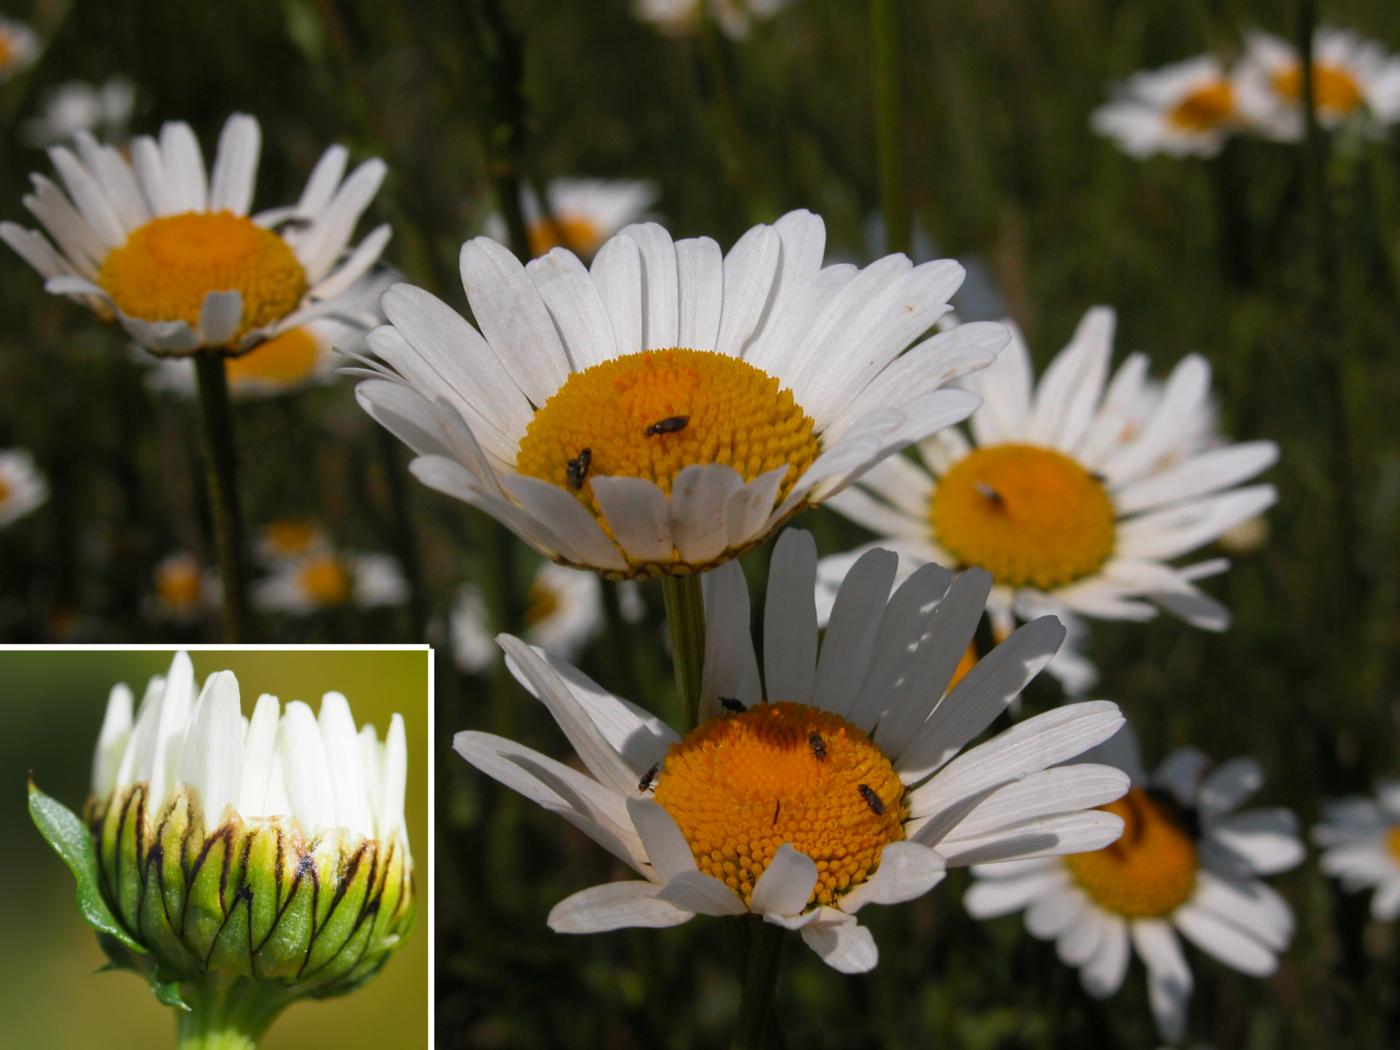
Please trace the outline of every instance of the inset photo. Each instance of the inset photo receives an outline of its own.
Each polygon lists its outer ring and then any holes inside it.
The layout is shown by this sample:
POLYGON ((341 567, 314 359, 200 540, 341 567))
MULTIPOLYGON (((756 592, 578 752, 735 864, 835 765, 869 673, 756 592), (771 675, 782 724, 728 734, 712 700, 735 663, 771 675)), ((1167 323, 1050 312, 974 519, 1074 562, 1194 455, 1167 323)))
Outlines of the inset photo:
POLYGON ((431 674, 427 647, 386 649, 0 650, 8 728, 0 741, 7 796, 0 818, 8 862, 0 867, 0 916, 13 949, 0 962, 0 977, 9 997, 6 1045, 127 1048, 342 1048, 428 1045, 428 774, 431 674))

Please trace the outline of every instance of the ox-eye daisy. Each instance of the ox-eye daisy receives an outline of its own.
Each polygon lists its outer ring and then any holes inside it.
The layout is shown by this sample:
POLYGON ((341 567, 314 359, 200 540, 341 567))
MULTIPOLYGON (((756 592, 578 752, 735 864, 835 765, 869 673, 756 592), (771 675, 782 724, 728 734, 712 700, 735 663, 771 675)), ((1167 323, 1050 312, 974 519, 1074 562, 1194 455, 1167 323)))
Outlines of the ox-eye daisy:
POLYGON ((1213 56, 1202 55, 1155 70, 1138 72, 1115 90, 1114 99, 1094 112, 1091 126, 1100 134, 1113 139, 1128 155, 1141 159, 1156 154, 1211 156, 1217 153, 1240 122, 1233 84, 1221 62, 1213 56))
POLYGON ((1327 803, 1324 810, 1325 820, 1313 829, 1312 840, 1324 850, 1321 860, 1322 871, 1340 879, 1343 889, 1353 892, 1369 888, 1376 889, 1371 901, 1371 913, 1379 921, 1391 921, 1400 915, 1400 780, 1377 784, 1376 798, 1351 797, 1327 803))
POLYGON ((820 217, 799 210, 746 233, 726 255, 708 237, 675 242, 658 224, 631 225, 605 243, 588 269, 571 252, 558 248, 524 266, 499 243, 479 237, 461 249, 462 279, 480 332, 428 292, 405 284, 392 287, 381 301, 390 323, 369 334, 378 361, 353 371, 369 377, 357 390, 362 407, 419 453, 411 468, 422 481, 492 514, 548 558, 617 578, 689 574, 705 570, 759 543, 791 514, 828 498, 879 460, 971 413, 978 399, 964 390, 939 389, 950 379, 990 362, 1008 337, 1001 324, 971 324, 923 339, 962 280, 963 268, 950 259, 914 266, 902 255, 887 256, 862 270, 850 265, 822 266, 826 230, 820 217))
POLYGON ((1292 812, 1275 808, 1233 812, 1262 782, 1262 771, 1252 758, 1234 758, 1207 772, 1205 756, 1189 747, 1172 753, 1150 779, 1144 772, 1132 732, 1127 728, 1087 757, 1115 765, 1133 778, 1130 792, 1103 808, 1124 818, 1123 837, 1105 848, 1079 855, 973 867, 976 881, 965 898, 968 909, 980 919, 1026 909, 1026 928, 1038 938, 1055 940, 1061 960, 1078 968, 1084 988, 1098 999, 1114 994, 1123 982, 1132 946, 1147 967, 1150 1006, 1162 1037, 1174 1041, 1182 1036, 1193 978, 1179 944, 1178 933, 1231 967, 1256 977, 1271 974, 1293 935, 1293 916, 1287 902, 1258 877, 1288 870, 1303 858, 1292 812))
POLYGON ((0 17, 0 84, 31 67, 37 59, 40 49, 39 37, 26 24, 0 17))
MULTIPOLYGON (((992 573, 995 583, 988 609, 997 630, 1047 611, 1066 611, 1093 619, 1151 619, 1159 606, 1197 626, 1217 630, 1228 625, 1228 611, 1200 591, 1193 581, 1224 570, 1220 559, 1179 567, 1170 563, 1273 504, 1272 485, 1236 486, 1271 465, 1277 454, 1273 442, 1260 441, 1203 450, 1203 420, 1208 414, 1210 368, 1198 354, 1185 357, 1158 391, 1148 386, 1146 357, 1132 354, 1106 384, 1115 315, 1099 307, 1087 313, 1072 339, 1034 387, 1026 348, 1018 336, 991 367, 964 380, 985 402, 971 420, 972 443, 953 428, 919 446, 927 471, 905 457, 890 457, 832 502, 833 508, 880 534, 879 544, 896 548, 911 567, 931 561, 952 567, 978 566, 992 573)), ((823 575, 842 572, 850 556, 829 563, 823 575)))
POLYGON ((30 453, 22 449, 0 450, 0 528, 8 525, 31 512, 44 503, 48 496, 48 486, 44 477, 37 468, 30 453))
POLYGON ((313 551, 304 557, 285 559, 274 564, 271 574, 254 583, 252 594, 255 605, 265 610, 304 615, 347 606, 364 609, 400 605, 408 601, 408 584, 397 562, 389 555, 374 553, 338 552, 327 549, 313 551))
POLYGON ((897 558, 887 551, 872 551, 852 571, 820 646, 814 604, 816 552, 809 533, 788 531, 775 547, 764 616, 763 676, 749 629, 749 596, 737 563, 704 577, 707 630, 700 725, 683 737, 648 712, 605 691, 572 666, 507 635, 499 638, 515 674, 549 709, 588 770, 587 774, 499 736, 459 732, 453 746, 477 768, 569 820, 635 871, 640 879, 586 888, 556 905, 548 921, 557 932, 586 933, 632 926, 667 927, 703 915, 752 916, 801 932, 806 944, 843 973, 869 970, 878 962, 874 940, 855 915, 866 904, 893 904, 922 895, 942 878, 946 866, 1076 852, 1105 845, 1120 834, 1120 818, 1090 808, 1121 796, 1128 779, 1117 770, 1091 765, 1057 766, 1114 733, 1123 722, 1116 706, 1106 701, 1068 705, 1027 721, 960 755, 1051 657, 1064 632, 1050 616, 1026 626, 979 661, 945 697, 943 693, 981 616, 987 575, 967 572, 955 581, 938 566, 927 566, 891 594, 897 558))
POLYGON ((154 589, 147 604, 149 612, 154 618, 179 623, 189 623, 220 603, 219 582, 216 574, 209 573, 197 557, 186 551, 173 551, 158 562, 153 573, 154 589))
POLYGON ((371 201, 386 171, 382 161, 368 160, 343 180, 348 151, 335 145, 322 154, 297 205, 249 217, 260 150, 260 126, 251 116, 233 115, 225 124, 210 176, 193 131, 184 123, 165 123, 158 140, 143 135, 131 142, 130 161, 117 149, 80 132, 75 151, 57 146, 49 152, 64 189, 41 175, 33 175, 34 192, 23 201, 53 239, 11 223, 0 223, 0 237, 46 278, 46 289, 86 304, 104 318, 116 317, 136 343, 157 354, 187 354, 204 348, 234 354, 336 308, 338 299, 375 263, 389 237, 389 226, 379 226, 346 256, 345 251, 360 216, 371 201))
POLYGON ((690 35, 699 31, 705 7, 725 34, 736 41, 748 38, 753 21, 768 20, 793 0, 634 0, 633 11, 638 19, 652 24, 667 35, 680 36, 690 35))
MULTIPOLYGON (((549 209, 544 208, 532 190, 524 191, 522 203, 532 257, 543 255, 555 247, 565 247, 585 258, 591 258, 606 240, 626 225, 640 219, 655 200, 658 193, 653 183, 645 181, 560 178, 550 182, 544 190, 549 209)), ((484 225, 485 234, 499 241, 507 241, 506 225, 499 215, 492 215, 484 225)))
POLYGON ((21 136, 30 145, 42 148, 72 141, 80 131, 100 135, 110 142, 123 143, 127 140, 127 126, 134 109, 136 98, 136 87, 127 77, 115 76, 100 84, 76 80, 63 83, 45 93, 41 112, 21 126, 21 136))
MULTIPOLYGON (((1320 27, 1313 37, 1313 94, 1318 123, 1330 129, 1355 120, 1373 134, 1400 121, 1400 58, 1387 52, 1378 42, 1365 40, 1350 31, 1320 27)), ((1302 66, 1297 50, 1284 40, 1259 30, 1246 34, 1246 49, 1235 76, 1240 109, 1252 126, 1265 135, 1283 141, 1298 141, 1304 134, 1304 119, 1300 102, 1302 95, 1302 66)))

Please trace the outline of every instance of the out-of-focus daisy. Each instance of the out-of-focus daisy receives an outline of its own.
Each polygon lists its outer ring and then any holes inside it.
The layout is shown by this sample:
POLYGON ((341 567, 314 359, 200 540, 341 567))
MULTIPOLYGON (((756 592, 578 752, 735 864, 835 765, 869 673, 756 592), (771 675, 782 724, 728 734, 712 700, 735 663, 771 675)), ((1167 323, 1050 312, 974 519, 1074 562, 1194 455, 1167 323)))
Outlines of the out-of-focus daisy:
POLYGON ((127 128, 134 109, 136 93, 134 84, 126 77, 116 76, 99 85, 81 81, 69 81, 45 92, 39 115, 26 121, 21 128, 21 136, 28 145, 42 147, 71 142, 81 132, 87 132, 117 144, 127 140, 127 128))
POLYGON ((0 237, 46 278, 46 289, 86 304, 104 318, 116 317, 136 343, 157 354, 186 354, 205 348, 235 353, 339 308, 339 300, 375 262, 391 234, 388 225, 378 227, 347 255, 346 249, 358 221, 382 182, 386 168, 380 160, 368 160, 343 180, 348 151, 335 145, 322 154, 297 205, 249 217, 260 150, 260 127, 253 117, 235 114, 225 123, 211 175, 207 176, 198 141, 186 123, 166 123, 158 140, 143 136, 132 141, 129 160, 116 148, 79 133, 75 152, 60 146, 49 151, 64 190, 42 175, 33 175, 34 192, 23 200, 58 246, 57 251, 43 233, 0 222, 0 237))
POLYGON ((569 820, 642 877, 578 891, 552 909, 548 922, 557 932, 586 933, 632 926, 665 927, 702 915, 753 915, 794 930, 831 966, 846 973, 870 970, 877 962, 876 944, 855 915, 866 904, 893 904, 920 896, 941 880, 946 866, 1075 852, 1106 845, 1121 831, 1119 817, 1090 809, 1122 795, 1128 778, 1102 765, 1057 766, 1117 731, 1123 718, 1110 702, 1072 704, 1038 716, 964 752, 1050 658, 1064 633, 1053 617, 1031 623, 979 661, 945 697, 944 691, 978 623, 989 584, 984 573, 951 574, 929 565, 891 594, 897 558, 887 551, 870 552, 852 571, 820 643, 813 601, 817 552, 809 534, 789 530, 776 544, 766 598, 762 681, 749 627, 749 600, 742 571, 734 562, 705 577, 706 640, 700 725, 683 738, 646 711, 607 692, 567 663, 504 634, 499 640, 518 679, 547 706, 588 770, 588 775, 507 739, 475 731, 456 734, 454 748, 485 773, 569 820))
POLYGON ((48 496, 48 486, 44 477, 37 468, 30 453, 20 449, 0 450, 0 527, 6 526, 31 512, 45 502, 48 496))
POLYGON ((40 52, 40 42, 36 33, 23 23, 0 17, 0 82, 4 82, 33 66, 40 52))
POLYGON ((1203 55, 1154 70, 1136 73, 1115 89, 1113 100, 1096 110, 1090 120, 1095 131, 1114 140, 1128 155, 1141 159, 1156 154, 1212 156, 1218 153, 1227 138, 1239 128, 1240 118, 1234 85, 1221 62, 1213 56, 1203 55))
POLYGON ((408 585, 396 560, 385 554, 323 551, 302 558, 288 559, 277 564, 269 576, 255 582, 252 589, 253 602, 261 609, 303 615, 349 606, 364 609, 404 604, 408 598, 408 585))
MULTIPOLYGON (((641 218, 657 197, 656 185, 646 181, 561 178, 551 181, 544 191, 549 205, 546 211, 533 191, 526 190, 521 200, 528 231, 531 256, 538 257, 557 247, 564 247, 584 258, 591 258, 606 240, 625 226, 641 218)), ((486 235, 503 242, 507 240, 507 231, 501 216, 494 214, 487 219, 484 230, 486 235)))
POLYGON ((675 36, 691 35, 698 31, 705 8, 726 35, 735 40, 747 39, 753 22, 767 20, 792 2, 792 0, 634 0, 633 11, 638 20, 650 23, 663 33, 675 36))
MULTIPOLYGON (((604 622, 602 583, 597 574, 548 563, 541 565, 530 585, 523 617, 523 640, 564 659, 573 660, 601 632, 604 622)), ((454 659, 460 669, 475 674, 492 665, 499 655, 488 610, 479 588, 470 584, 462 586, 450 615, 454 659)), ((625 581, 619 584, 619 602, 623 617, 632 622, 639 620, 643 612, 637 583, 625 581)))
MULTIPOLYGON (((383 319, 378 315, 378 298, 391 282, 377 273, 358 280, 342 299, 343 315, 320 317, 276 335, 246 353, 224 359, 230 395, 235 398, 265 398, 298 391, 310 386, 330 383, 335 379, 336 351, 359 352, 364 348, 367 327, 383 319)), ((163 358, 155 360, 147 381, 150 388, 192 398, 198 393, 193 363, 181 358, 163 358)))
POLYGON ((1313 842, 1323 849, 1321 865, 1323 871, 1339 879, 1343 888, 1349 892, 1375 888, 1370 910, 1375 919, 1388 922, 1400 915, 1400 781, 1391 780, 1378 784, 1375 798, 1351 797, 1327 803, 1324 809, 1324 821, 1312 830, 1313 842))
POLYGON ((211 574, 192 553, 176 550, 160 560, 154 571, 154 590, 149 603, 150 611, 158 618, 186 624, 219 605, 219 582, 216 573, 211 574))
MULTIPOLYGON (((1005 633, 1016 619, 1063 611, 1089 618, 1142 620, 1155 616, 1159 606, 1196 626, 1219 631, 1228 625, 1229 612, 1197 588, 1195 581, 1224 570, 1221 558, 1182 567, 1171 563, 1274 503, 1272 485, 1238 486, 1273 463, 1277 447, 1267 440, 1201 450, 1200 420, 1209 401, 1209 366, 1200 355, 1190 355, 1176 367, 1158 393, 1147 386, 1145 356, 1132 354, 1108 381, 1114 312, 1100 307, 1087 313, 1072 339, 1034 387, 1027 350, 1018 336, 992 366, 963 381, 985 401, 970 422, 972 441, 950 428, 918 446, 926 470, 906 457, 890 457, 833 500, 832 507, 882 536, 876 543, 896 549, 913 567, 931 561, 952 567, 977 566, 992 572, 995 583, 988 609, 995 628, 1005 633)), ((847 555, 823 568, 828 582, 852 559, 847 555)))
POLYGON ((826 232, 821 218, 802 210, 750 230, 725 256, 708 237, 676 242, 655 223, 630 226, 604 244, 589 269, 564 248, 522 265, 499 243, 480 237, 462 247, 463 284, 481 332, 423 289, 397 284, 382 299, 390 324, 369 334, 377 360, 355 371, 369 378, 356 391, 362 407, 420 454, 411 467, 421 481, 492 514, 550 559, 620 578, 701 572, 759 543, 790 515, 829 498, 877 461, 971 413, 978 399, 963 390, 940 389, 945 382, 991 361, 1008 336, 1001 324, 971 324, 924 339, 962 279, 962 267, 949 259, 915 267, 902 255, 888 256, 865 268, 822 264, 826 232))
MULTIPOLYGON (((1334 128, 1354 120, 1374 134, 1400 121, 1400 56, 1389 54, 1379 42, 1366 40, 1351 31, 1320 27, 1313 37, 1313 97, 1318 120, 1323 127, 1334 128)), ((1282 141, 1300 141, 1304 132, 1304 119, 1300 102, 1302 95, 1302 65, 1296 49, 1282 39, 1261 31, 1246 33, 1246 49, 1235 73, 1240 109, 1251 125, 1263 135, 1282 141)))
POLYGON ((1122 837, 1106 848, 1073 856, 977 866, 965 903, 972 914, 983 919, 1025 909, 1026 928, 1038 938, 1055 940, 1061 961, 1078 968, 1084 988, 1099 999, 1116 993, 1125 976, 1131 945, 1147 967, 1150 1003, 1161 1036, 1174 1042, 1183 1032, 1193 977, 1179 944, 1178 933, 1229 966, 1255 976, 1271 975, 1292 937, 1294 922, 1288 903, 1258 877, 1289 870, 1304 857, 1292 812, 1277 808, 1233 811, 1262 784, 1262 771, 1252 758, 1234 758, 1207 772, 1205 757, 1193 749, 1176 750, 1149 779, 1142 767, 1133 735, 1126 729, 1087 757, 1117 766, 1132 776, 1133 788, 1123 797, 1102 807, 1125 820, 1122 837))
POLYGON ((329 536, 319 524, 308 519, 284 518, 267 522, 258 531, 256 542, 256 551, 263 564, 275 565, 291 561, 297 561, 324 554, 332 547, 329 536))

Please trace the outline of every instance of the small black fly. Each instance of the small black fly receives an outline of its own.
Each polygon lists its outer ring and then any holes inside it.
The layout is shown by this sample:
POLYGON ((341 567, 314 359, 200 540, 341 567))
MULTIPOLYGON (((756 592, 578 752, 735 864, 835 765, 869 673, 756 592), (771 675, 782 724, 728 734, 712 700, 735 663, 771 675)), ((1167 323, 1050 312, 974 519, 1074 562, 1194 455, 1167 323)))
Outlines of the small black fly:
POLYGON ((578 456, 567 461, 567 475, 570 485, 575 489, 581 489, 586 479, 591 463, 591 448, 586 447, 581 449, 578 456))
POLYGON ((651 766, 643 775, 638 784, 638 791, 644 793, 650 788, 655 778, 659 768, 659 762, 651 766))
POLYGON ((817 732, 812 732, 809 736, 808 743, 814 757, 819 761, 825 761, 828 755, 825 743, 821 735, 817 732))
POLYGON ((650 437, 675 433, 684 429, 689 421, 690 416, 674 416, 662 419, 647 426, 645 430, 645 436, 650 437))
POLYGON ((1000 493, 991 486, 983 482, 976 482, 974 487, 978 494, 998 508, 1001 508, 1004 504, 1004 500, 1000 493))
POLYGON ((862 783, 858 787, 859 792, 866 803, 873 813, 877 816, 883 816, 885 809, 884 805, 879 796, 874 790, 867 785, 862 783))
POLYGON ((724 710, 735 713, 742 713, 746 711, 746 705, 738 699, 730 697, 719 697, 721 706, 724 710))

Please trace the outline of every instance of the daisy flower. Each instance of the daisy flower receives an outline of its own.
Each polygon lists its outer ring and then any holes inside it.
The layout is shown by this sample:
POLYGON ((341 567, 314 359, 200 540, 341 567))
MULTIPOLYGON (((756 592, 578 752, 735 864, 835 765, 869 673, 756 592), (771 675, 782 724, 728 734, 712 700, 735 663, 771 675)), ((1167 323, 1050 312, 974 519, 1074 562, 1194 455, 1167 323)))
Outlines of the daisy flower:
POLYGON ((32 29, 23 23, 0 17, 0 83, 6 81, 32 67, 37 59, 41 48, 39 39, 32 29))
POLYGON ((194 554, 176 550, 157 563, 154 573, 154 592, 150 601, 150 609, 159 618, 182 623, 192 621, 211 608, 217 608, 219 601, 219 582, 216 574, 210 575, 194 554))
MULTIPOLYGON (((1378 42, 1365 40, 1351 31, 1319 27, 1313 37, 1313 93, 1318 122, 1325 128, 1334 128, 1356 119, 1373 134, 1400 121, 1400 58, 1387 52, 1378 42)), ((1258 132, 1280 141, 1299 141, 1304 135, 1304 118, 1300 104, 1302 92, 1302 65, 1296 49, 1282 39, 1261 31, 1246 33, 1246 48, 1235 74, 1241 112, 1258 132)))
POLYGON ((115 316, 136 343, 157 354, 187 354, 206 348, 235 354, 339 307, 338 299, 376 262, 390 234, 388 225, 379 226, 346 256, 345 251, 360 216, 372 200, 386 172, 382 161, 368 160, 343 180, 348 151, 335 145, 322 154, 297 205, 249 216, 260 149, 260 127, 253 117, 234 114, 225 124, 210 177, 193 131, 185 123, 166 123, 158 140, 141 135, 131 143, 130 157, 82 132, 76 137, 76 153, 62 145, 49 151, 64 190, 42 175, 33 175, 34 192, 23 200, 50 236, 9 223, 0 223, 0 237, 46 278, 46 290, 83 302, 105 319, 115 316))
POLYGON ((44 503, 48 497, 48 486, 44 477, 38 470, 30 453, 22 449, 0 450, 0 527, 6 526, 31 512, 44 503))
MULTIPOLYGON (((545 562, 537 571, 530 585, 523 617, 523 640, 564 659, 573 661, 604 627, 603 584, 597 574, 545 562)), ((492 665, 499 655, 488 609, 478 587, 469 584, 462 587, 450 614, 454 659, 461 671, 477 673, 492 665)), ((626 580, 619 584, 619 602, 623 618, 634 623, 645 613, 637 584, 626 580)))
MULTIPOLYGON (((547 214, 533 191, 526 189, 521 200, 529 238, 531 256, 538 257, 557 247, 565 247, 585 258, 591 258, 606 240, 625 226, 641 218, 657 197, 656 185, 647 181, 562 178, 551 181, 544 191, 549 205, 547 214)), ((498 214, 487 218, 484 229, 487 236, 504 243, 508 238, 505 223, 498 214)))
POLYGON ((855 917, 866 904, 893 904, 921 896, 941 880, 946 866, 1037 857, 1097 848, 1114 840, 1122 829, 1119 817, 1090 809, 1120 796, 1128 784, 1122 772, 1098 765, 1058 766, 1116 731, 1123 721, 1114 703, 1071 704, 1027 721, 965 751, 1050 658, 1064 633, 1053 617, 1031 623, 979 661, 945 697, 944 690, 977 625, 989 583, 984 573, 951 574, 929 565, 891 593, 897 557, 887 551, 872 551, 853 569, 820 643, 813 600, 817 551, 809 533, 788 530, 775 546, 764 614, 763 676, 749 629, 749 599, 741 569, 733 562, 704 578, 706 638, 700 725, 683 737, 640 707, 607 692, 567 663, 507 635, 498 639, 518 680, 547 707, 587 769, 587 774, 504 738, 480 732, 457 733, 453 747, 475 767, 568 820, 625 863, 641 878, 586 888, 556 905, 547 921, 556 932, 585 933, 634 926, 667 927, 702 916, 754 916, 800 932, 806 944, 836 970, 861 973, 877 965, 873 936, 855 917))
POLYGON ((1252 758, 1234 758, 1207 772, 1205 756, 1189 747, 1172 753, 1149 779, 1142 767, 1134 737, 1127 728, 1088 757, 1117 766, 1131 777, 1133 786, 1125 796, 1102 807, 1125 821, 1122 838, 1103 849, 1064 857, 975 866, 965 903, 974 917, 987 918, 1025 909, 1025 926, 1035 937, 1055 941, 1061 961, 1078 968, 1084 989, 1097 999, 1113 995, 1123 983, 1132 946, 1147 968, 1150 1005, 1161 1037, 1172 1042, 1182 1037, 1193 979, 1177 935, 1233 968, 1254 976, 1271 975, 1292 937, 1294 922, 1288 903, 1259 878, 1293 868, 1304 856, 1293 813, 1280 808, 1234 811, 1262 785, 1262 771, 1252 758))
POLYGON ((259 529, 255 544, 256 553, 261 561, 271 568, 289 561, 297 561, 324 554, 331 550, 332 545, 329 536, 319 524, 310 520, 294 518, 286 518, 269 521, 259 529))
POLYGON ((81 81, 70 81, 46 91, 39 116, 26 121, 21 128, 22 138, 30 145, 40 148, 73 141, 80 132, 98 135, 112 142, 126 142, 128 124, 134 110, 136 96, 135 85, 126 77, 116 76, 99 85, 81 81))
POLYGON ((971 413, 978 399, 964 390, 939 389, 948 380, 990 362, 1008 337, 1001 324, 970 324, 923 339, 962 280, 963 269, 950 259, 914 266, 902 255, 887 256, 862 270, 850 265, 822 266, 826 231, 820 217, 801 210, 747 232, 726 255, 707 237, 676 242, 657 224, 630 225, 603 245, 588 269, 568 250, 556 249, 523 267, 502 245, 482 237, 465 244, 460 257, 464 286, 480 332, 428 292, 405 284, 392 287, 381 302, 390 323, 371 332, 368 343, 379 359, 353 371, 368 378, 356 390, 362 407, 419 453, 411 468, 423 482, 491 514, 549 559, 621 578, 700 573, 762 542, 779 524, 806 506, 823 502, 879 460, 971 413))
POLYGON ((1378 785, 1375 798, 1351 797, 1325 804, 1325 820, 1312 831, 1313 842, 1323 849, 1321 865, 1323 871, 1339 879, 1343 888, 1349 892, 1372 888, 1371 913, 1377 921, 1389 922, 1400 915, 1400 781, 1385 781, 1378 785))
POLYGON ((1124 152, 1139 160, 1161 152, 1175 156, 1215 156, 1232 133, 1238 129, 1240 117, 1234 84, 1220 61, 1212 55, 1202 55, 1157 69, 1136 73, 1115 89, 1113 100, 1096 110, 1091 119, 1093 130, 1115 141, 1124 152))
POLYGON ((408 585, 397 562, 386 554, 324 551, 301 558, 285 560, 275 565, 271 574, 255 582, 252 589, 253 602, 260 609, 303 616, 348 605, 363 609, 401 605, 408 600, 408 585))
POLYGON ((663 33, 674 36, 691 35, 698 31, 705 7, 725 34, 736 41, 748 38, 752 22, 771 18, 793 0, 634 0, 633 9, 635 17, 654 26, 663 33))
MULTIPOLYGON (((1087 313, 1069 345, 1055 358, 1035 388, 1025 345, 1017 336, 991 367, 963 381, 985 401, 970 422, 972 440, 951 429, 920 445, 923 467, 904 457, 890 457, 832 502, 833 508, 882 536, 876 543, 896 549, 911 567, 932 561, 951 567, 977 566, 991 572, 995 582, 988 608, 995 629, 1006 633, 1014 622, 1050 611, 1103 619, 1149 620, 1161 607, 1200 628, 1223 630, 1230 614, 1194 584, 1228 566, 1220 559, 1180 567, 1172 562, 1274 503, 1272 485, 1239 486, 1275 461, 1276 446, 1264 441, 1202 449, 1202 423, 1209 406, 1209 366, 1198 354, 1184 358, 1157 392, 1147 385, 1145 356, 1132 354, 1108 381, 1114 312, 1098 307, 1087 313)), ((851 561, 848 554, 823 570, 830 577, 851 561)))
MULTIPOLYGON (((224 360, 230 396, 236 399, 261 399, 299 391, 311 386, 329 384, 336 378, 337 350, 357 352, 363 349, 367 327, 379 321, 378 298, 393 280, 378 273, 363 277, 347 291, 340 304, 345 313, 320 317, 274 336, 246 353, 224 360)), ((193 364, 185 358, 155 358, 146 382, 150 389, 192 399, 198 394, 193 364)))

